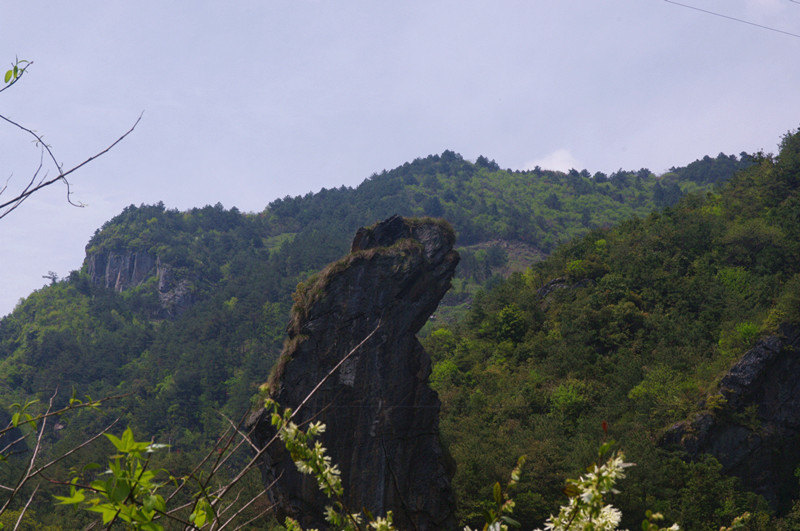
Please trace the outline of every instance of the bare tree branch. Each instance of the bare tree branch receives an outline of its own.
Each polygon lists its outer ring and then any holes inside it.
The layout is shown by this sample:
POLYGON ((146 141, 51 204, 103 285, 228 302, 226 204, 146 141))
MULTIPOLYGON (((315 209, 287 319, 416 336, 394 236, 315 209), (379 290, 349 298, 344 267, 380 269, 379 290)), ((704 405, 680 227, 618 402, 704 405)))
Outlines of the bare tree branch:
POLYGON ((7 457, 6 452, 15 445, 25 440, 26 436, 22 434, 22 436, 13 441, 8 444, 1 450, 0 451, 0 455, 7 457))
MULTIPOLYGON (((374 330, 369 334, 333 367, 308 394, 298 407, 292 413, 290 419, 293 419, 302 408, 328 379, 337 371, 342 364, 346 361, 368 341, 379 330, 382 321, 379 321, 374 330)), ((260 459, 271 445, 278 437, 277 432, 252 458, 244 468, 224 487, 219 495, 218 499, 222 499, 248 472, 254 468, 260 459)))
POLYGON ((0 430, 0 435, 1 435, 17 427, 30 423, 34 423, 38 421, 49 417, 62 415, 64 413, 72 410, 96 407, 107 401, 123 398, 130 395, 130 393, 126 393, 124 394, 111 396, 78 404, 71 404, 55 411, 49 411, 25 421, 21 422, 16 426, 10 424, 7 427, 0 430))
POLYGON ((19 81, 19 80, 25 72, 33 63, 33 61, 21 61, 17 59, 14 66, 18 67, 22 63, 26 63, 23 67, 18 69, 17 75, 13 77, 13 79, 4 86, 5 87, 0 88, 0 93, 8 89, 19 81))
POLYGON ((37 484, 30 496, 28 500, 22 509, 13 529, 15 531, 18 529, 22 521, 24 515, 39 488, 40 484, 37 484))
POLYGON ((241 431, 236 424, 234 424, 232 420, 223 413, 218 411, 218 414, 224 418, 231 426, 250 446, 253 450, 258 451, 259 449, 251 440, 248 435, 241 431))
MULTIPOLYGON (((222 525, 219 529, 224 529, 236 519, 243 512, 252 504, 263 495, 270 491, 277 481, 282 477, 282 473, 274 480, 263 490, 244 505, 235 513, 227 520, 222 525)), ((267 510, 271 510, 276 504, 272 504, 267 510)), ((266 512, 257 516, 256 518, 263 516, 266 512)))
POLYGON ((37 469, 29 475, 29 479, 34 477, 53 465, 67 457, 73 453, 83 448, 91 443, 102 435, 109 431, 109 430, 119 422, 120 418, 116 418, 112 423, 89 439, 69 450, 69 451, 45 464, 37 469))
POLYGON ((235 528, 237 530, 245 528, 258 519, 263 517, 273 510, 276 505, 277 504, 273 504, 265 510, 257 515, 253 518, 241 524, 235 528))
MULTIPOLYGON (((115 141, 100 151, 73 167, 66 170, 63 169, 63 165, 58 162, 50 147, 44 141, 42 137, 32 130, 0 114, 0 119, 12 125, 33 136, 37 143, 52 161, 59 175, 48 179, 46 175, 37 181, 39 172, 42 167, 42 161, 27 186, 16 196, 0 204, 0 220, 19 206, 22 202, 33 194, 59 181, 63 181, 67 188, 67 203, 77 207, 84 207, 83 203, 76 203, 71 200, 71 194, 70 183, 66 177, 101 156, 105 154, 132 133, 143 117, 143 111, 132 126, 121 136, 115 141)), ((7 184, 3 189, 7 188, 7 184)))
MULTIPOLYGON (((189 475, 184 478, 182 482, 166 499, 167 503, 172 500, 185 485, 187 484, 189 477, 197 473, 211 458, 214 454, 217 449, 218 443, 213 446, 213 447, 206 455, 194 468, 189 475)), ((218 442, 226 438, 229 432, 227 430, 218 440, 218 442)))
MULTIPOLYGON (((41 443, 47 421, 46 417, 42 419, 42 420, 34 448, 26 469, 25 473, 21 475, 16 486, 0 509, 0 514, 2 514, 9 506, 11 502, 30 477, 30 473, 35 463, 35 460, 41 447, 41 443)), ((57 388, 49 400, 47 412, 48 414, 52 408, 53 402, 58 392, 57 388)))

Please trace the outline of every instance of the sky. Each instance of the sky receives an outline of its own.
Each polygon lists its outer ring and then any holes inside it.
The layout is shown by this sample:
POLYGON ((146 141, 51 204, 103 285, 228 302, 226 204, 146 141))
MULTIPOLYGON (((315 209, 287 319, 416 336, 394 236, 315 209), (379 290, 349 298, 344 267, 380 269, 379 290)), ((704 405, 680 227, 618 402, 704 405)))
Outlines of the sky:
MULTIPOLYGON (((19 300, 49 282, 42 277, 52 271, 62 277, 81 267, 86 244, 96 230, 128 205, 163 201, 168 208, 184 209, 219 203, 245 211, 262 211, 272 199, 342 185, 355 186, 374 173, 450 148, 472 161, 482 154, 505 168, 587 169, 591 172, 646 168, 658 173, 708 155, 775 150, 782 135, 800 126, 800 2, 789 0, 681 0, 681 5, 663 0, 387 1, 150 1, 28 0, 4 4, 0 17, 0 65, 17 57, 35 62, 18 84, 0 95, 0 113, 40 133, 65 168, 77 164, 113 142, 144 113, 135 131, 107 154, 78 171, 71 179, 73 201, 84 203, 83 209, 68 205, 64 186, 56 185, 35 195, 0 223, 0 316, 10 312, 19 300)), ((9 183, 3 199, 23 187, 39 165, 40 151, 24 132, 0 122, 0 179, 9 183)))

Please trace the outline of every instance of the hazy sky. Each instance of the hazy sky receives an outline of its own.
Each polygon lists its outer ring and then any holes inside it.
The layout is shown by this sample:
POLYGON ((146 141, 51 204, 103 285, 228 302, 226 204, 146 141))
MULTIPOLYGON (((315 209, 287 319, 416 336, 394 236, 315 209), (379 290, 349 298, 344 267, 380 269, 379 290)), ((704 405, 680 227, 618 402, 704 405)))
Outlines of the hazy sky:
MULTIPOLYGON (((782 133, 800 126, 800 39, 659 0, 395 1, 79 1, 6 2, 0 15, 0 60, 10 63, 16 55, 35 63, 18 85, 0 95, 0 112, 44 134, 60 161, 69 167, 116 139, 145 111, 137 131, 110 153, 73 177, 73 198, 89 205, 81 210, 67 205, 61 185, 36 196, 0 222, 0 316, 10 311, 18 300, 47 282, 41 276, 51 270, 62 276, 81 266, 85 246, 93 232, 127 205, 160 202, 181 209, 218 203, 259 212, 273 199, 339 185, 356 185, 373 173, 449 148, 472 160, 482 153, 505 168, 550 167, 609 171, 647 167, 657 173, 708 154, 774 151, 782 133)), ((681 0, 685 4, 800 35, 800 3, 789 0, 681 0)), ((12 178, 6 197, 31 177, 40 153, 25 135, 3 124, 0 128, 0 178, 12 178)))

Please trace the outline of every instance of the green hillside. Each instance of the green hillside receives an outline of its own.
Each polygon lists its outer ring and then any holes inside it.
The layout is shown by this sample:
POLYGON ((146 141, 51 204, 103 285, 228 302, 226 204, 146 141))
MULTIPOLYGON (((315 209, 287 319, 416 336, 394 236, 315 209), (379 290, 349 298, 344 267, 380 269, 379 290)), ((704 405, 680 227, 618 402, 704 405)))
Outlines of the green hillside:
MULTIPOLYGON (((684 192, 704 193, 738 169, 754 164, 749 156, 707 158, 659 177, 644 169, 635 172, 595 173, 503 170, 483 156, 474 164, 449 151, 374 175, 356 188, 342 187, 274 201, 261 213, 246 214, 216 206, 177 212, 161 205, 130 207, 104 225, 87 244, 87 258, 104 253, 149 253, 190 286, 193 304, 176 316, 163 315, 155 276, 119 293, 97 284, 86 267, 30 295, 0 322, 0 401, 9 404, 35 397, 45 402, 58 385, 57 406, 67 403, 71 388, 93 397, 125 394, 99 415, 81 415, 65 425, 44 451, 55 455, 110 418, 119 416, 137 432, 173 444, 165 466, 186 467, 226 426, 218 411, 239 419, 279 353, 296 283, 346 252, 356 228, 393 214, 443 216, 453 223, 465 259, 447 303, 452 310, 446 322, 457 321, 480 286, 496 286, 475 300, 466 322, 431 335, 431 350, 438 362, 433 377, 445 404, 444 428, 459 468, 458 485, 466 501, 463 514, 470 515, 480 488, 533 442, 544 451, 530 478, 544 479, 523 505, 535 519, 552 506, 562 474, 580 463, 596 437, 596 421, 610 399, 620 407, 607 415, 610 420, 622 419, 627 393, 645 377, 641 368, 619 361, 638 349, 625 345, 643 329, 675 334, 684 343, 695 336, 714 346, 722 333, 733 334, 726 359, 732 359, 740 346, 733 331, 740 322, 763 323, 762 310, 739 308, 740 314, 725 314, 725 328, 710 331, 686 316, 691 333, 675 331, 685 322, 651 318, 674 294, 692 290, 679 282, 660 292, 651 277, 666 265, 643 248, 639 238, 658 240, 667 255, 687 237, 705 238, 728 232, 729 212, 743 216, 757 207, 748 196, 739 211, 721 194, 707 203, 697 194, 676 209, 642 220, 651 211, 675 203, 684 192), (546 313, 532 295, 547 280, 560 274, 581 289, 559 290, 546 313), (499 274, 524 268, 524 258, 548 254, 568 240, 551 259, 503 283, 499 274), (608 286, 612 293, 570 307, 563 298, 589 293, 599 285, 608 286), (462 422, 487 436, 479 441, 463 438, 453 427, 462 422), (709 227, 696 227, 692 212, 707 211, 709 227), (497 396, 499 389, 514 389, 514 400, 497 396), (513 428, 515 436, 498 445, 496 439, 513 428), (542 463, 548 458, 553 466, 542 476, 542 463), (605 228, 639 215, 611 232, 605 228), (492 450, 492 458, 479 460, 479 452, 492 450), (596 314, 578 311, 588 304, 596 314), (639 248, 642 256, 625 254, 639 248)), ((787 279, 771 270, 794 248, 776 247, 755 264, 730 261, 730 271, 709 264, 709 275, 727 275, 759 288, 740 293, 741 301, 764 306, 787 279)), ((753 230, 777 242, 790 241, 787 232, 754 220, 726 235, 736 245, 753 230)), ((703 373, 687 377, 688 392, 675 411, 685 413, 686 405, 706 391, 701 377, 716 374, 721 366, 716 355, 703 373)), ((746 175, 755 180, 773 160, 759 158, 746 175)), ((666 365, 658 355, 651 363, 654 370, 680 370, 681 364, 666 365)), ((701 351, 687 347, 685 364, 701 351)), ((684 278, 672 270, 657 274, 684 278)), ((672 410, 658 411, 659 419, 672 410)))
MULTIPOLYGON (((686 529, 719 529, 747 510, 755 515, 752 529, 796 528, 798 511, 783 521, 773 519, 764 500, 743 490, 736 479, 722 475, 715 458, 689 463, 658 448, 657 443, 666 428, 712 403, 720 377, 760 337, 776 331, 778 324, 800 320, 800 134, 786 135, 778 157, 763 156, 717 192, 687 197, 674 207, 606 229, 596 230, 559 248, 550 257, 477 297, 468 318, 453 327, 436 329, 425 342, 435 361, 431 379, 443 402, 442 425, 444 440, 459 467, 455 481, 463 517, 478 522, 483 500, 490 499, 489 482, 505 477, 519 455, 529 456, 515 514, 526 528, 540 524, 561 502, 563 480, 594 459, 600 442, 607 436, 617 440, 635 466, 614 501, 630 519, 622 523, 629 528, 638 527, 645 509, 659 510, 686 529)), ((791 497, 798 495, 798 484, 796 478, 779 488, 791 497)))

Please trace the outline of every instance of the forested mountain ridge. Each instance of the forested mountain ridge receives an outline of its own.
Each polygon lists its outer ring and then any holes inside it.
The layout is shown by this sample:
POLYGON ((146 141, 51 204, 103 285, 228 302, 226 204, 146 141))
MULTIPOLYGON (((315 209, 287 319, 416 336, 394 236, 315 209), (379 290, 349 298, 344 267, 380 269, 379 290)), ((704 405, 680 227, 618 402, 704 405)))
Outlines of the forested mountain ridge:
MULTIPOLYGON (((136 276, 133 265, 137 253, 155 274, 159 262, 177 284, 184 281, 188 295, 202 297, 212 291, 240 252, 263 258, 275 254, 275 264, 284 275, 305 274, 338 257, 347 247, 349 234, 357 228, 392 215, 444 217, 456 227, 460 246, 476 246, 462 253, 461 277, 483 282, 508 262, 508 252, 487 243, 507 242, 525 258, 550 252, 554 246, 596 227, 605 226, 675 203, 684 193, 705 190, 753 162, 749 155, 707 157, 658 177, 646 169, 614 172, 610 177, 598 171, 591 177, 588 171, 553 172, 536 169, 526 172, 503 170, 483 156, 472 164, 450 150, 374 175, 355 188, 340 187, 273 201, 261 214, 241 214, 235 208, 227 212, 220 204, 179 212, 166 209, 161 205, 129 207, 98 230, 87 246, 86 267, 95 283, 122 290, 142 283, 144 279, 130 280, 136 276)), ((172 286, 165 286, 160 272, 160 299, 172 286)))
MULTIPOLYGON (((56 400, 66 403, 70 387, 95 397, 123 393, 127 396, 106 412, 118 416, 137 431, 171 443, 176 450, 166 458, 182 466, 220 432, 224 422, 217 411, 239 418, 276 358, 280 348, 295 285, 322 266, 345 253, 353 230, 393 214, 443 216, 451 220, 458 234, 457 245, 475 245, 462 253, 461 282, 457 278, 455 293, 469 293, 464 285, 500 281, 491 275, 508 260, 497 246, 479 247, 487 242, 517 242, 546 253, 563 241, 675 202, 684 191, 710 190, 719 177, 703 177, 702 167, 715 174, 752 165, 751 157, 719 157, 694 163, 693 172, 678 169, 658 178, 647 170, 590 176, 588 172, 506 171, 481 156, 474 164, 448 151, 372 177, 355 189, 341 188, 274 201, 262 213, 246 214, 217 205, 180 212, 159 205, 130 207, 103 226, 88 243, 86 267, 32 294, 0 322, 0 400, 8 404, 32 397, 47 398, 56 386, 65 391, 56 400), (108 284, 108 268, 89 268, 100 255, 122 257, 121 264, 136 254, 147 265, 125 283, 108 284), (192 302, 173 312, 160 295, 171 291, 158 265, 192 302)), ((101 424, 103 417, 82 417, 62 428, 49 451, 55 453, 80 439, 88 426, 101 424)), ((569 270, 573 276, 594 263, 590 260, 569 270)))
MULTIPOLYGON (((476 522, 488 496, 486 477, 501 480, 520 454, 529 456, 514 515, 525 527, 539 525, 558 506, 563 479, 594 459, 599 442, 609 437, 617 440, 634 466, 614 502, 626 516, 624 527, 637 528, 646 509, 657 510, 686 529, 718 529, 748 510, 753 516, 750 529, 796 529, 800 521, 797 478, 785 469, 788 464, 766 454, 761 461, 783 467, 757 476, 782 479, 769 487, 775 506, 752 493, 714 457, 695 451, 695 461, 658 446, 664 432, 675 422, 711 416, 761 453, 782 452, 779 447, 763 446, 774 424, 798 425, 799 418, 787 416, 790 410, 769 401, 769 392, 753 388, 734 395, 719 386, 727 371, 762 337, 772 338, 764 346, 787 344, 789 358, 796 347, 781 335, 800 319, 800 133, 786 135, 777 157, 763 156, 715 193, 685 198, 674 207, 587 234, 558 248, 550 257, 477 297, 467 319, 455 326, 438 328, 423 342, 435 361, 431 380, 443 403, 441 428, 445 442, 458 465, 454 483, 464 519, 476 522), (767 401, 732 399, 767 392, 767 401)), ((750 376, 752 381, 797 381, 798 374, 750 376)), ((736 461, 732 455, 719 455, 722 462, 736 461)), ((716 447, 729 452, 738 451, 720 443, 716 447)))

